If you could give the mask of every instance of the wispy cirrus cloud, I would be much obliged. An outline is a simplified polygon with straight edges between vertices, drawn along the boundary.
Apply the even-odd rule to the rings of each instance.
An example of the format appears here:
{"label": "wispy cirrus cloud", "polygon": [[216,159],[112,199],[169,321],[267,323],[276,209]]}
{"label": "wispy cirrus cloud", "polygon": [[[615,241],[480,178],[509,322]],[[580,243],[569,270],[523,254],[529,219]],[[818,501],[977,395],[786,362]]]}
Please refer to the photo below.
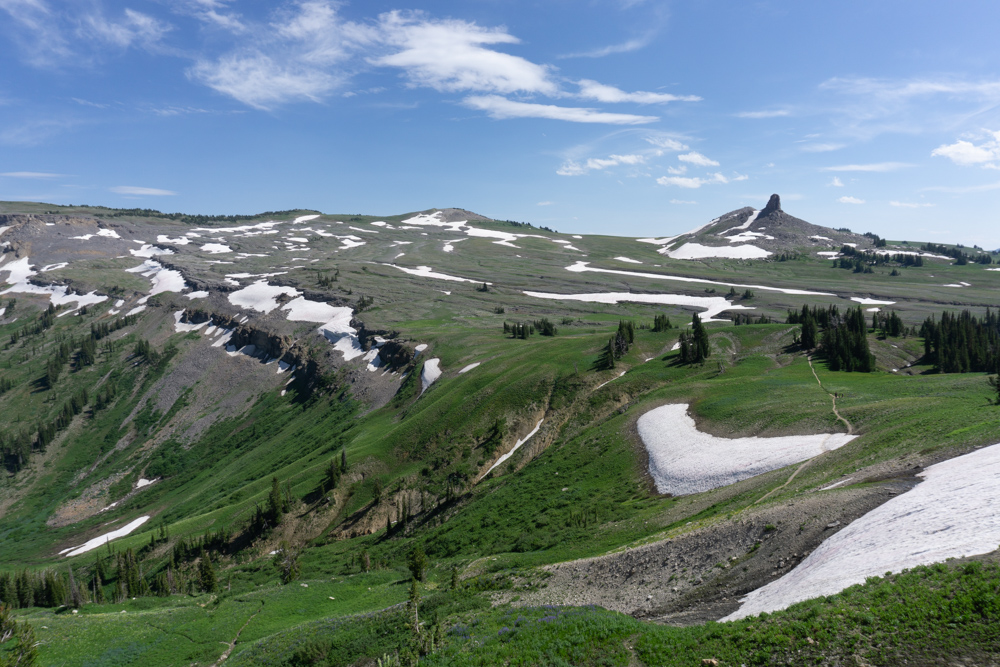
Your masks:
{"label": "wispy cirrus cloud", "polygon": [[177,194],[176,192],[163,189],[134,186],[115,186],[108,189],[112,192],[117,194],[135,196],[173,196]]}
{"label": "wispy cirrus cloud", "polygon": [[558,169],[556,173],[563,176],[573,176],[582,175],[590,171],[597,170],[602,170],[621,165],[634,165],[645,164],[647,160],[647,156],[640,154],[613,155],[606,158],[591,158],[582,163],[570,160],[565,163]]}
{"label": "wispy cirrus cloud", "polygon": [[719,166],[719,162],[711,159],[695,151],[690,152],[690,153],[679,155],[678,160],[697,166],[707,167],[712,166]]}
{"label": "wispy cirrus cloud", "polygon": [[664,176],[657,179],[658,184],[666,186],[672,186],[690,189],[697,189],[705,185],[712,184],[726,184],[732,182],[743,181],[749,178],[745,175],[735,175],[734,177],[728,178],[720,172],[708,175],[706,178],[696,177]]}
{"label": "wispy cirrus cloud", "polygon": [[841,196],[837,201],[841,203],[857,205],[864,204],[865,200],[861,199],[851,196]]}
{"label": "wispy cirrus cloud", "polygon": [[735,114],[735,117],[751,119],[765,119],[770,118],[785,117],[790,115],[790,111],[783,109],[777,109],[773,110],[765,110],[741,112]]}
{"label": "wispy cirrus cloud", "polygon": [[590,108],[566,107],[552,105],[514,101],[498,95],[468,96],[463,101],[464,105],[470,108],[484,111],[494,119],[525,118],[541,118],[581,123],[596,123],[620,125],[637,125],[651,123],[657,121],[659,117],[605,112]]}
{"label": "wispy cirrus cloud", "polygon": [[895,201],[890,201],[889,204],[894,207],[911,208],[919,208],[932,207],[935,205],[931,203],[915,203]]}
{"label": "wispy cirrus cloud", "polygon": [[829,152],[839,150],[845,147],[845,144],[841,143],[813,143],[801,146],[801,150],[805,152],[810,152],[814,153],[819,152]]}
{"label": "wispy cirrus cloud", "polygon": [[563,54],[556,57],[560,59],[585,58],[601,58],[612,55],[633,52],[644,48],[650,44],[655,34],[651,33],[641,37],[630,39],[620,43],[609,45],[586,51]]}
{"label": "wispy cirrus cloud", "polygon": [[582,80],[577,83],[580,87],[579,97],[609,103],[616,103],[629,102],[643,104],[665,103],[677,101],[693,102],[702,101],[701,97],[693,95],[676,95],[664,93],[643,92],[643,91],[629,93],[612,86],[589,80]]}
{"label": "wispy cirrus cloud", "polygon": [[23,179],[31,179],[46,180],[65,177],[65,174],[43,172],[21,171],[17,171],[15,172],[10,172],[0,173],[0,177]]}
{"label": "wispy cirrus cloud", "polygon": [[895,171],[901,169],[916,166],[912,164],[900,162],[880,162],[882,163],[859,164],[853,164],[825,167],[821,168],[821,171],[836,172],[872,172],[879,173]]}

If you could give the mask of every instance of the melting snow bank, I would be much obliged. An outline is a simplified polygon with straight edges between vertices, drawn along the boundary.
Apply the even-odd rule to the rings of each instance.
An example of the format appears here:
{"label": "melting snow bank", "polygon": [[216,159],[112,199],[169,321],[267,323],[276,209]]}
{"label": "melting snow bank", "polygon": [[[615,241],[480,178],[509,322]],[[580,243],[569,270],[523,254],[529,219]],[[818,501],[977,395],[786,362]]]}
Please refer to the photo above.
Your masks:
{"label": "melting snow bank", "polygon": [[656,408],[642,415],[637,421],[638,433],[649,455],[649,467],[658,491],[678,495],[697,493],[724,486],[773,470],[797,463],[842,446],[858,436],[843,434],[821,434],[805,436],[722,438],[698,431],[694,420],[688,415],[688,404],[672,404]]}
{"label": "melting snow bank", "polygon": [[782,288],[759,285],[723,282],[697,278],[693,278],[663,274],[611,269],[603,269],[590,267],[589,262],[579,261],[573,265],[565,268],[569,271],[578,273],[591,272],[613,274],[637,277],[704,284],[729,287],[747,288],[778,292],[786,294],[801,295],[826,296],[835,297],[837,294],[787,288]]}
{"label": "melting snow bank", "polygon": [[825,541],[792,571],[779,579],[749,594],[740,609],[722,620],[732,620],[785,608],[797,602],[826,595],[833,595],[852,585],[864,582],[867,577],[943,561],[951,557],[979,555],[993,551],[1000,540],[1000,448],[998,444],[933,465],[918,475],[925,480],[911,490],[890,500],[858,519]]}
{"label": "melting snow bank", "polygon": [[421,374],[422,387],[421,394],[427,390],[442,374],[439,364],[440,358],[432,358],[425,362]]}
{"label": "melting snow bank", "polygon": [[[0,294],[17,293],[22,293],[44,295],[49,297],[53,305],[57,306],[76,303],[74,310],[105,301],[109,297],[98,295],[94,291],[84,295],[70,293],[68,287],[55,285],[41,286],[29,282],[29,278],[38,274],[30,268],[29,258],[24,257],[0,267],[0,272],[9,271],[7,280],[12,286],[0,292]],[[68,311],[59,315],[61,316],[74,311]]]}
{"label": "melting snow bank", "polygon": [[855,297],[851,297],[850,301],[851,300],[864,305],[891,305],[895,303],[894,301],[881,300],[870,298]]}
{"label": "melting snow bank", "polygon": [[81,554],[87,552],[104,545],[114,539],[128,535],[148,520],[150,516],[143,516],[120,528],[90,540],[81,546],[65,549],[59,553],[68,557]]}
{"label": "melting snow bank", "polygon": [[479,366],[482,362],[476,362],[466,366],[459,371],[459,374],[463,374],[474,369]]}
{"label": "melting snow bank", "polygon": [[[477,283],[477,284],[485,282],[476,280],[453,276],[446,274],[434,272],[431,266],[419,266],[415,269],[386,263],[385,266],[390,266],[412,275],[451,281]],[[488,285],[493,285],[489,282],[484,283]]]}
{"label": "melting snow bank", "polygon": [[694,259],[715,258],[754,259],[769,257],[772,253],[756,246],[748,245],[712,247],[696,243],[687,243],[675,250],[660,249],[658,252],[674,259],[690,260]]}
{"label": "melting snow bank", "polygon": [[150,279],[152,284],[152,288],[149,297],[163,292],[182,292],[186,287],[184,277],[179,271],[167,269],[154,260],[148,259],[140,265],[126,270],[126,272],[139,274]]}
{"label": "melting snow bank", "polygon": [[611,304],[622,302],[647,303],[686,306],[704,309],[702,321],[729,321],[712,318],[725,310],[746,309],[754,309],[746,306],[734,305],[723,297],[699,297],[675,294],[646,294],[622,293],[559,294],[525,291],[526,295],[534,298],[576,301]]}
{"label": "melting snow bank", "polygon": [[483,476],[487,474],[510,458],[516,451],[534,435],[539,431],[544,419],[540,419],[533,430],[522,439],[517,440],[515,444],[510,451],[500,457],[486,472]]}

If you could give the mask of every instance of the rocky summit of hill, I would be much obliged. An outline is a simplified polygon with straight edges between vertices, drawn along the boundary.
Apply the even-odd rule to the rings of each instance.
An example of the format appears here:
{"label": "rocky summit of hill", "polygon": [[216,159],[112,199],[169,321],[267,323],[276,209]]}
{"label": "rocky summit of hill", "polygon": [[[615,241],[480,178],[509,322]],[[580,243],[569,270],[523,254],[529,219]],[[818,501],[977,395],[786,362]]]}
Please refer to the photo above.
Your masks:
{"label": "rocky summit of hill", "polygon": [[753,246],[775,253],[809,250],[832,250],[840,248],[846,244],[862,249],[873,247],[873,239],[862,234],[850,232],[846,228],[836,229],[813,224],[784,212],[779,194],[773,194],[761,210],[745,207],[728,212],[700,228],[679,237],[674,247],[690,242],[716,247],[728,247]]}

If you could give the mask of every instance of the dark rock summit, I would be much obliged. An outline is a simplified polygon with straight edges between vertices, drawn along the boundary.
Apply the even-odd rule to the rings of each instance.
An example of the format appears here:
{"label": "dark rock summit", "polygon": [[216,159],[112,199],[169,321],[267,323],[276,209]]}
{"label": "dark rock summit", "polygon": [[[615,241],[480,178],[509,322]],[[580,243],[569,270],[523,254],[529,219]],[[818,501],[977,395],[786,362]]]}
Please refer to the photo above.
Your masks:
{"label": "dark rock summit", "polygon": [[777,212],[782,212],[780,198],[779,194],[772,194],[768,202],[764,208],[760,213],[758,217],[766,217],[772,213]]}

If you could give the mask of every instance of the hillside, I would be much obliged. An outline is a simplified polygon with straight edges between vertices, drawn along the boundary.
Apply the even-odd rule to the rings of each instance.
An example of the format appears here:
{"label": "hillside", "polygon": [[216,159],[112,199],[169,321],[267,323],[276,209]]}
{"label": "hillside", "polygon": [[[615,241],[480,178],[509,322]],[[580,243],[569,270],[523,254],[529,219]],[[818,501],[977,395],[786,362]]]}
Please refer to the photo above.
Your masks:
{"label": "hillside", "polygon": [[[300,210],[217,217],[16,202],[0,202],[0,455],[0,602],[12,603],[38,636],[40,664],[371,664],[420,658],[428,664],[492,664],[517,659],[539,664],[767,664],[807,655],[815,661],[929,664],[938,657],[983,662],[1000,657],[995,595],[998,519],[997,407],[986,374],[997,372],[997,257],[981,250],[830,229],[788,215],[776,194],[762,209],[739,208],[681,236],[645,239],[565,234],[450,207],[381,217]],[[846,372],[834,350],[850,335],[849,364],[870,348],[873,372]],[[803,317],[820,321],[816,345],[804,345]],[[954,329],[942,315],[966,312]]]}

